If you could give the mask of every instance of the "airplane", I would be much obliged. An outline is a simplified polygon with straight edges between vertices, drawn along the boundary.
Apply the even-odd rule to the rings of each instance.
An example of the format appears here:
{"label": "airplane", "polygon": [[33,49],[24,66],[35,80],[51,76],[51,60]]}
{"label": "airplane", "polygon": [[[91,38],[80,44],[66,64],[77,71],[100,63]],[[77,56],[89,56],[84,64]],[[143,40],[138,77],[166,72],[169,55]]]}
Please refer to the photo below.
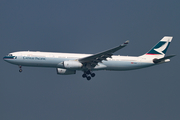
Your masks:
{"label": "airplane", "polygon": [[63,53],[51,52],[29,51],[22,51],[9,53],[8,55],[3,58],[4,60],[5,61],[19,66],[19,72],[22,72],[22,66],[44,67],[47,67],[56,68],[57,74],[62,75],[67,75],[76,74],[76,71],[81,71],[83,72],[82,77],[87,79],[88,80],[92,79],[91,78],[91,77],[95,77],[95,73],[93,71],[103,70],[118,71],[122,71],[138,69],[152,66],[157,65],[163,63],[169,62],[171,58],[175,56],[173,53],[173,55],[165,56],[167,50],[171,42],[173,37],[169,36],[164,36],[155,46],[146,53],[143,55],[135,57],[136,56],[126,56],[114,55],[112,54],[128,45],[129,41],[126,41],[122,44],[118,46],[108,50],[94,54],[85,54]]}

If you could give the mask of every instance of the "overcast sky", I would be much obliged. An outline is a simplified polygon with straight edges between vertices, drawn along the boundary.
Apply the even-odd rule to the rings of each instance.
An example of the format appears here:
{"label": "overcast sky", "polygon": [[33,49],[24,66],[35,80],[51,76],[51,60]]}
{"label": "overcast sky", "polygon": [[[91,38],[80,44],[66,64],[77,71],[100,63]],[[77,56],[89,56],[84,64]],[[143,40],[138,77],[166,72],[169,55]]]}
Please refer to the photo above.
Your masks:
{"label": "overcast sky", "polygon": [[[0,119],[3,120],[179,120],[180,118],[180,86],[180,78],[178,74],[180,70],[179,55],[180,51],[179,47],[180,43],[180,0],[87,0],[28,0],[0,0],[0,7],[0,63]],[[144,54],[160,40],[165,34],[174,37],[166,54],[176,54],[177,56],[171,59],[171,62],[148,68],[138,70],[113,72],[114,71],[96,71],[96,77],[89,81],[82,78],[82,72],[78,71],[76,75],[65,76],[57,75],[55,68],[47,68],[23,67],[23,72],[19,73],[17,66],[5,62],[2,58],[10,52],[30,50],[33,51],[42,51],[80,53],[97,53],[116,46],[130,39],[129,45],[114,54],[138,56]]]}

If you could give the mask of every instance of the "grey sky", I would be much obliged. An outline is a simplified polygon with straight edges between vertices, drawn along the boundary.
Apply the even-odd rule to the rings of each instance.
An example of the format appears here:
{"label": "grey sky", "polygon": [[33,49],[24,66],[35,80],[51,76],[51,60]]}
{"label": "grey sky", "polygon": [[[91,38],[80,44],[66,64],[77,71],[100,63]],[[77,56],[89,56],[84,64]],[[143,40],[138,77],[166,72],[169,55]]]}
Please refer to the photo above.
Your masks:
{"label": "grey sky", "polygon": [[77,72],[77,75],[65,76],[57,75],[54,68],[46,68],[24,67],[22,73],[18,72],[18,66],[6,63],[1,59],[1,65],[0,70],[1,74],[0,85],[0,120],[37,120],[41,119],[46,120],[50,119],[55,120],[59,119],[66,120],[78,120],[82,119],[87,120],[107,120],[111,119],[116,120],[122,119],[123,120],[169,120],[171,119],[176,120],[180,119],[179,109],[180,105],[179,103],[180,99],[179,93],[180,89],[179,72],[179,51],[180,37],[179,33],[180,29],[179,24],[180,19],[179,8],[180,2],[175,0],[161,0],[157,1],[153,0],[140,0],[134,1],[120,0],[93,0],[89,1],[73,0],[33,0],[29,1],[19,0],[0,0],[0,38],[1,58],[11,52],[26,50],[63,52],[82,53],[95,53],[100,52],[120,44],[129,39],[131,44],[114,54],[138,56],[145,53],[159,41],[164,35],[170,35],[174,37],[166,54],[176,54],[177,56],[171,59],[170,63],[160,65],[143,69],[123,72],[101,71],[96,71],[96,77],[89,81],[82,78],[82,72]]}

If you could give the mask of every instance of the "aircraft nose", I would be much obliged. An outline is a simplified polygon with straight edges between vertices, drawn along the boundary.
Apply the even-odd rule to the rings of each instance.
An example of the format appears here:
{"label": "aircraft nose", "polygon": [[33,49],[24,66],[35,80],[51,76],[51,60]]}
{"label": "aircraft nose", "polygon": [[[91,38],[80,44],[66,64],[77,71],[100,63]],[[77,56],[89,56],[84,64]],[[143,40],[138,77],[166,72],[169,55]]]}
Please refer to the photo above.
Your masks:
{"label": "aircraft nose", "polygon": [[7,61],[6,56],[4,56],[3,59],[5,61]]}
{"label": "aircraft nose", "polygon": [[4,56],[3,59],[4,61],[8,61],[9,60],[14,59],[15,56]]}
{"label": "aircraft nose", "polygon": [[7,61],[7,56],[4,56],[3,59],[5,61]]}

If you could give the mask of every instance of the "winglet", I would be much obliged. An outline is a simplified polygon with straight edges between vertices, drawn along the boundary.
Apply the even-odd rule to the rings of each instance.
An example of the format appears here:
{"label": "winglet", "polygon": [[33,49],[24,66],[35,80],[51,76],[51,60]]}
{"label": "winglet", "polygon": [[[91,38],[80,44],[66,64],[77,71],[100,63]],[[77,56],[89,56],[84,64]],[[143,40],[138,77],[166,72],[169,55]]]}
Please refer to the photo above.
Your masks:
{"label": "winglet", "polygon": [[129,42],[129,40],[128,40],[124,42],[124,44],[128,44]]}
{"label": "winglet", "polygon": [[126,46],[129,42],[129,40],[126,41],[122,44],[119,46]]}

